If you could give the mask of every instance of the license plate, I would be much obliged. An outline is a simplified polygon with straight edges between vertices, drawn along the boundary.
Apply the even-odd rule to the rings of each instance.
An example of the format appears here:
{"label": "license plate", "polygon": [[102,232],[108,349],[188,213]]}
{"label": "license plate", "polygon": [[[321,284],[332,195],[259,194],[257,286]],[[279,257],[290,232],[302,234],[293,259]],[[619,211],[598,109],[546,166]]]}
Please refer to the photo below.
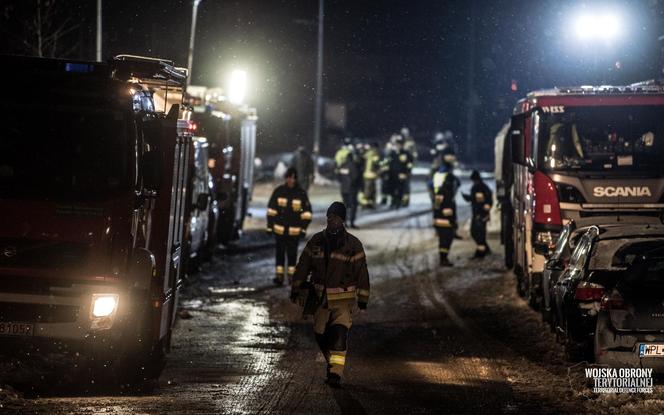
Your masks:
{"label": "license plate", "polygon": [[4,322],[0,322],[0,336],[32,336],[34,333],[34,325],[30,323],[20,323]]}
{"label": "license plate", "polygon": [[664,344],[645,344],[641,343],[643,344],[639,344],[639,357],[664,357]]}

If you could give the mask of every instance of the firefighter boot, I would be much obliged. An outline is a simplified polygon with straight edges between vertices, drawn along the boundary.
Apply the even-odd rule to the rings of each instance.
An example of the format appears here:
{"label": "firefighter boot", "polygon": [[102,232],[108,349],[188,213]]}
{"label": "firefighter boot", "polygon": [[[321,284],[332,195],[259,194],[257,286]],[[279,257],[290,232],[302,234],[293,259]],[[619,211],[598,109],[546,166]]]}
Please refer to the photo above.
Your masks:
{"label": "firefighter boot", "polygon": [[478,245],[474,254],[471,258],[472,259],[482,259],[487,255],[488,247],[485,245]]}
{"label": "firefighter boot", "polygon": [[445,248],[441,248],[439,255],[440,259],[440,266],[443,267],[454,267],[453,263],[450,262],[448,258],[448,253],[446,249],[443,253],[443,249]]}
{"label": "firefighter boot", "polygon": [[277,285],[283,285],[284,281],[284,276],[285,270],[284,266],[280,265],[276,267],[276,272],[275,277],[272,281]]}
{"label": "firefighter boot", "polygon": [[292,287],[293,278],[296,268],[295,266],[288,266],[287,270],[288,280],[289,285],[291,285]]}

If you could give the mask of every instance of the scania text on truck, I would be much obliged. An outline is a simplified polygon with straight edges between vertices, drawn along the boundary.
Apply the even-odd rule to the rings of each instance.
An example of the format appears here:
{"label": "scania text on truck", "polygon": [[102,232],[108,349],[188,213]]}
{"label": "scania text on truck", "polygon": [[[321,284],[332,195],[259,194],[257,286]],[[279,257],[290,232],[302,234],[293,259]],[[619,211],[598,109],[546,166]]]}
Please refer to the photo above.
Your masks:
{"label": "scania text on truck", "polygon": [[[506,243],[507,264],[513,264],[520,292],[527,295],[533,305],[537,307],[541,298],[541,277],[547,250],[554,245],[562,225],[571,219],[600,215],[661,215],[664,203],[664,88],[655,84],[643,83],[629,86],[573,87],[532,92],[517,103],[503,150],[503,175],[500,179],[511,202],[507,204],[512,213],[503,216],[503,231],[511,237],[512,243]],[[513,169],[506,168],[511,162]]]}
{"label": "scania text on truck", "polygon": [[169,61],[120,54],[107,63],[97,63],[21,57],[0,57],[1,66],[12,73],[12,81],[5,84],[5,98],[0,105],[4,132],[0,141],[0,328],[1,346],[10,349],[50,347],[91,356],[92,360],[125,374],[132,373],[139,380],[158,376],[170,343],[182,273],[181,261],[188,161],[191,144],[190,113],[181,106],[187,70],[177,68]]}

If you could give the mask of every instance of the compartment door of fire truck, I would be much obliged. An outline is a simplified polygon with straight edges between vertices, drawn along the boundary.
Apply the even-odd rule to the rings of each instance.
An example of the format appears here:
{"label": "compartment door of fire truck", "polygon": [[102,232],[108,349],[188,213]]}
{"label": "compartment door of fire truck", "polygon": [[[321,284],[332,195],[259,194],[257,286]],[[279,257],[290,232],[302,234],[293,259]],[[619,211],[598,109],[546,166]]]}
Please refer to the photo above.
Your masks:
{"label": "compartment door of fire truck", "polygon": [[[188,176],[189,172],[187,166],[192,139],[188,129],[188,123],[183,120],[177,120],[177,131],[175,145],[170,147],[172,154],[166,154],[167,160],[166,167],[172,167],[171,171],[165,169],[164,174],[171,176],[170,208],[169,213],[169,226],[167,242],[166,271],[163,283],[163,302],[159,334],[160,339],[169,334],[172,327],[177,309],[178,293],[182,283],[182,269],[184,249],[184,225],[186,214],[185,210],[187,191]],[[173,120],[167,120],[168,128],[172,135],[173,127]]]}
{"label": "compartment door of fire truck", "polygon": [[153,236],[152,249],[157,251],[155,256],[164,260],[158,266],[159,279],[156,283],[157,294],[161,297],[157,332],[158,336],[157,340],[161,340],[169,335],[177,309],[178,290],[182,283],[182,266],[185,262],[182,257],[185,252],[184,241],[185,237],[184,229],[187,188],[189,171],[187,164],[191,147],[191,135],[186,121],[177,119],[177,110],[170,113],[165,119],[160,120],[161,124],[159,139],[160,152],[163,159],[163,181],[160,194],[157,195],[157,204],[153,224],[157,228]]}

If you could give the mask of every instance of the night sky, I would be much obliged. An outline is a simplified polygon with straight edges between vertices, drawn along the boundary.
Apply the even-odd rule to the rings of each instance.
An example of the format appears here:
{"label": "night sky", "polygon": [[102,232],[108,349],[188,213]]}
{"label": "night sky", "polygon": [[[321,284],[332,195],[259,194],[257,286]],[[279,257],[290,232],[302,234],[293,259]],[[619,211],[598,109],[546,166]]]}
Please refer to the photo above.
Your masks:
{"label": "night sky", "polygon": [[[584,2],[568,0],[494,1],[326,0],[324,101],[343,104],[347,107],[349,135],[381,141],[403,125],[409,126],[420,143],[426,144],[437,129],[451,129],[462,144],[467,139],[468,105],[476,106],[472,154],[461,155],[461,159],[492,162],[493,136],[508,118],[515,102],[529,90],[557,85],[604,83],[628,83],[658,76],[659,61],[658,36],[664,33],[662,0]],[[317,0],[204,0],[200,4],[192,84],[222,85],[231,68],[247,69],[251,85],[249,102],[258,108],[260,120],[260,152],[291,149],[311,142],[315,81]],[[124,52],[171,58],[185,67],[191,16],[190,1],[108,0],[104,1],[104,57]],[[621,17],[621,36],[612,44],[579,42],[573,35],[572,20],[581,11],[610,10]],[[79,24],[69,40],[78,44],[69,57],[88,59],[94,58],[94,0],[61,0],[55,5]],[[27,36],[24,22],[31,20],[29,2],[2,0],[4,35],[0,52],[27,53],[19,38]],[[323,142],[323,151],[329,154],[338,142]],[[512,80],[516,81],[517,91],[510,90]],[[475,93],[470,95],[471,75]]]}

